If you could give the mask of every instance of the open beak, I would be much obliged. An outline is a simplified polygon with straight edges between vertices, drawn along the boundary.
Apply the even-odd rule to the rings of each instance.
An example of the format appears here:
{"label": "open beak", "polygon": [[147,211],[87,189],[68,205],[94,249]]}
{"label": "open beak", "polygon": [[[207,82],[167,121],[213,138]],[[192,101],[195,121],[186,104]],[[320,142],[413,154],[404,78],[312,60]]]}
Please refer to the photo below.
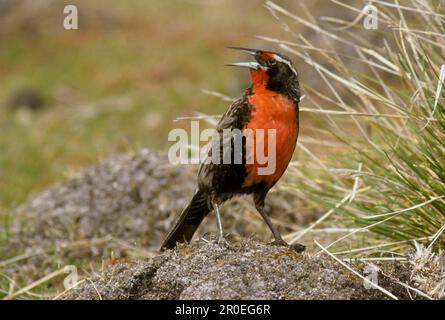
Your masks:
{"label": "open beak", "polygon": [[261,67],[259,63],[255,62],[239,62],[237,63],[233,63],[225,65],[228,66],[233,66],[242,67],[255,70],[259,70]]}
{"label": "open beak", "polygon": [[[250,69],[257,70],[261,69],[261,65],[257,62],[240,62],[236,63],[228,64],[225,66],[231,66],[242,67]],[[241,51],[250,55],[255,56],[256,56],[259,50],[255,49],[246,48],[238,47],[232,47],[230,46],[226,48],[228,48]]]}
{"label": "open beak", "polygon": [[227,48],[231,49],[238,50],[251,55],[254,56],[258,53],[259,50],[255,49],[239,47],[228,46]]}

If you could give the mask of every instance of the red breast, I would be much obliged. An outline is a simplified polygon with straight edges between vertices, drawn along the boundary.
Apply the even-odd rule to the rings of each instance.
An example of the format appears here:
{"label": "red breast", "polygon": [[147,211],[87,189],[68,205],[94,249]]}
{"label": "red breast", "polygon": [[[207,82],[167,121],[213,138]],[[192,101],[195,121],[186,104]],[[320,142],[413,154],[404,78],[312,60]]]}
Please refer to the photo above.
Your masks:
{"label": "red breast", "polygon": [[[252,163],[246,164],[247,175],[242,187],[248,187],[264,181],[270,187],[276,183],[285,171],[293,155],[298,135],[298,117],[295,103],[282,94],[269,90],[266,87],[268,78],[267,73],[260,71],[252,70],[251,75],[253,83],[253,91],[249,98],[249,103],[253,106],[251,116],[249,123],[245,126],[244,130],[249,129],[254,134],[253,139],[249,145],[253,146],[253,153],[255,156]],[[262,167],[267,167],[269,164],[262,164],[258,163],[258,150],[256,150],[256,129],[260,129],[264,130],[264,148],[263,153],[266,158],[272,159],[268,152],[269,140],[268,129],[275,129],[275,140],[276,144],[275,157],[275,170],[270,174],[264,175],[259,173],[258,169]]]}

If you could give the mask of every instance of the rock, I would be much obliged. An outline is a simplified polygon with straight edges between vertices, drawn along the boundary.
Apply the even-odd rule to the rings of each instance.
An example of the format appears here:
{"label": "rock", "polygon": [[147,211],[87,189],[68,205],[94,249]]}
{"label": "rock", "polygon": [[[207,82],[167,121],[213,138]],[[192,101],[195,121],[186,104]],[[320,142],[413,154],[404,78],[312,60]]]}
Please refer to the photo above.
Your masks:
{"label": "rock", "polygon": [[[237,243],[226,243],[219,245],[214,242],[197,241],[190,245],[183,245],[173,251],[168,251],[152,259],[130,263],[119,263],[87,280],[58,298],[64,299],[385,299],[389,297],[377,290],[366,289],[362,280],[326,255],[318,255],[300,254],[282,247],[277,247],[248,240]],[[405,289],[392,283],[382,282],[386,289],[403,298],[407,296]]]}

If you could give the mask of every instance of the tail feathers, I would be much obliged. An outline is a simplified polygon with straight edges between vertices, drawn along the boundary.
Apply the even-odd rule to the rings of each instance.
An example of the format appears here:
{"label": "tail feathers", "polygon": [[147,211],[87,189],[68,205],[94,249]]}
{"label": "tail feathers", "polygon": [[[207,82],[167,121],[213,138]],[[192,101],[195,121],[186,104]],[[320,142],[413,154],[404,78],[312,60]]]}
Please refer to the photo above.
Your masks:
{"label": "tail feathers", "polygon": [[161,247],[161,251],[174,248],[177,243],[189,242],[197,229],[205,217],[212,209],[209,203],[208,194],[198,190],[195,194],[187,207],[182,212],[179,218],[174,226],[171,230]]}

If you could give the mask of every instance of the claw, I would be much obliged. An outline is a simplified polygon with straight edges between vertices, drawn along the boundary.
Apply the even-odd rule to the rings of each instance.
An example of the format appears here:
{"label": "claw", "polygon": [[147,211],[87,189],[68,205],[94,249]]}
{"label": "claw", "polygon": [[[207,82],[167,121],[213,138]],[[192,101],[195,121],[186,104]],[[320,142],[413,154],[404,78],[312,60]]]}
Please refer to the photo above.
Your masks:
{"label": "claw", "polygon": [[278,246],[282,246],[294,251],[295,251],[298,253],[304,252],[306,248],[304,245],[297,243],[293,244],[289,244],[282,239],[276,239],[270,244]]}

